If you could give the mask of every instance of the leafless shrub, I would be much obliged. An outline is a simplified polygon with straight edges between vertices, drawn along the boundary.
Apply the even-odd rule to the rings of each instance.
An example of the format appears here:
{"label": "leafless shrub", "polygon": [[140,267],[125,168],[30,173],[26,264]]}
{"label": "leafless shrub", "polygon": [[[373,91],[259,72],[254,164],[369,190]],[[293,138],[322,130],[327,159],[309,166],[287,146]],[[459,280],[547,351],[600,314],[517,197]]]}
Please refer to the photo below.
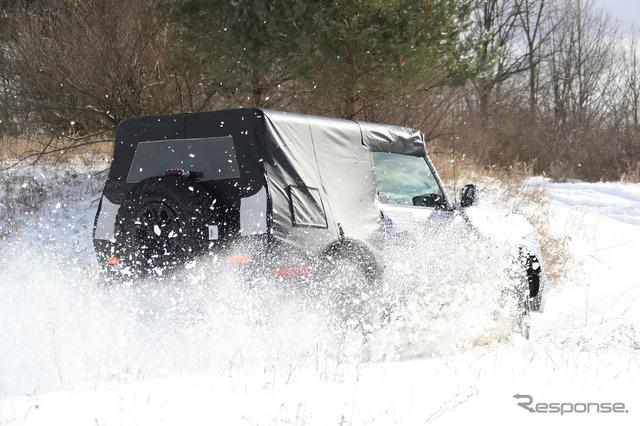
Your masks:
{"label": "leafless shrub", "polygon": [[627,162],[626,173],[621,175],[621,181],[626,182],[640,183],[640,161],[633,163],[633,159]]}
{"label": "leafless shrub", "polygon": [[9,68],[13,77],[11,90],[15,100],[12,107],[15,114],[29,117],[29,124],[22,131],[45,130],[52,133],[75,133],[84,134],[113,127],[123,119],[132,116],[175,111],[176,109],[194,107],[187,98],[193,81],[186,82],[186,67],[179,73],[170,60],[173,46],[167,35],[168,12],[160,11],[155,0],[133,0],[125,2],[113,0],[94,0],[78,2],[52,0],[47,2],[19,2],[5,22],[9,36],[6,42],[12,53]]}
{"label": "leafless shrub", "polygon": [[29,137],[6,137],[0,140],[0,158],[5,160],[0,170],[14,167],[22,162],[37,163],[41,158],[46,158],[56,164],[83,159],[88,162],[95,162],[95,159],[108,158],[113,154],[113,144],[111,138],[105,139],[97,137],[55,136],[48,137],[42,134]]}
{"label": "leafless shrub", "polygon": [[[90,152],[85,155],[65,156],[60,158],[48,157],[36,165],[20,164],[15,167],[8,167],[13,163],[9,160],[0,160],[0,242],[9,238],[20,238],[24,236],[26,227],[30,227],[29,234],[32,239],[35,231],[39,235],[39,229],[48,229],[52,221],[73,221],[80,209],[87,209],[85,203],[90,203],[94,209],[97,205],[98,196],[104,185],[105,170],[101,170],[101,164],[108,165],[107,161],[97,161],[95,153]],[[0,253],[4,245],[0,244]]]}
{"label": "leafless shrub", "polygon": [[35,179],[31,176],[0,176],[0,211],[3,219],[0,223],[0,242],[10,236],[20,232],[25,223],[40,209],[47,196],[47,192],[42,181]]}

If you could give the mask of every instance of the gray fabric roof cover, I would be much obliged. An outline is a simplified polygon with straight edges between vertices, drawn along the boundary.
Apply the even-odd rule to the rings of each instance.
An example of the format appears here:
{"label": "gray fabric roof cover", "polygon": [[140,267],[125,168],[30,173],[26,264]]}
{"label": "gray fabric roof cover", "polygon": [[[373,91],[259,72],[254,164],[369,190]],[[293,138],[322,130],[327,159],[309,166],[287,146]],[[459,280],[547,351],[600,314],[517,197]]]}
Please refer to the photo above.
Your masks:
{"label": "gray fabric roof cover", "polygon": [[[137,117],[123,121],[117,130],[113,164],[104,194],[114,202],[119,203],[131,187],[126,181],[139,142],[171,140],[181,144],[189,144],[191,140],[206,138],[215,141],[232,139],[238,167],[239,178],[230,180],[228,188],[237,188],[241,198],[253,195],[266,185],[269,199],[267,216],[272,236],[302,250],[313,252],[323,249],[343,237],[362,243],[375,253],[381,248],[383,235],[380,214],[375,202],[377,187],[370,151],[381,151],[420,156],[426,155],[424,137],[418,130],[400,127],[268,110],[250,109],[229,110],[157,116]],[[230,150],[217,142],[217,149]],[[150,163],[155,159],[145,156]],[[192,155],[190,148],[184,151]]]}

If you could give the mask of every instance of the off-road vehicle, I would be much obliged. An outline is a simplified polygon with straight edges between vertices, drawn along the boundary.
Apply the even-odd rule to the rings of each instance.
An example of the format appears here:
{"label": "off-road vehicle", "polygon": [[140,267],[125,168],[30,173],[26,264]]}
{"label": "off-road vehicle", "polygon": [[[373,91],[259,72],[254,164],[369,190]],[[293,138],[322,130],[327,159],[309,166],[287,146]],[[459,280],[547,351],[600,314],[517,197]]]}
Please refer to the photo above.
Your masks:
{"label": "off-road vehicle", "polygon": [[[469,184],[462,189],[459,202],[454,206],[427,154],[424,137],[420,131],[410,128],[258,109],[237,109],[219,111],[130,118],[121,122],[116,132],[113,160],[97,213],[93,237],[99,265],[108,273],[120,276],[163,274],[204,254],[212,253],[253,272],[285,277],[313,274],[330,260],[356,265],[366,279],[372,280],[387,268],[385,254],[391,240],[427,231],[426,227],[438,227],[454,220],[463,220],[472,233],[475,228],[464,211],[474,203],[476,187]],[[523,311],[543,309],[546,280],[540,260],[539,247],[534,243],[522,243],[520,260],[525,281],[522,300]]]}

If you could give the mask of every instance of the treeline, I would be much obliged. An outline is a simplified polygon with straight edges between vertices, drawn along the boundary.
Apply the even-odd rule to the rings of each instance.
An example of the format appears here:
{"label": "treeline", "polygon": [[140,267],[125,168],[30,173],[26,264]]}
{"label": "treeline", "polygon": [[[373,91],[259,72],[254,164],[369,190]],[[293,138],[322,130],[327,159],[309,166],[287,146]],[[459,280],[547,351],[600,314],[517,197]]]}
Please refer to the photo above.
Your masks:
{"label": "treeline", "polygon": [[435,150],[453,150],[482,166],[506,168],[524,164],[536,173],[593,180],[638,177],[640,169],[639,107],[640,97],[639,31],[622,28],[590,0],[343,0],[127,0],[0,0],[0,134],[5,145],[17,137],[37,136],[58,137],[68,145],[110,137],[117,123],[128,116],[253,106],[421,127]]}

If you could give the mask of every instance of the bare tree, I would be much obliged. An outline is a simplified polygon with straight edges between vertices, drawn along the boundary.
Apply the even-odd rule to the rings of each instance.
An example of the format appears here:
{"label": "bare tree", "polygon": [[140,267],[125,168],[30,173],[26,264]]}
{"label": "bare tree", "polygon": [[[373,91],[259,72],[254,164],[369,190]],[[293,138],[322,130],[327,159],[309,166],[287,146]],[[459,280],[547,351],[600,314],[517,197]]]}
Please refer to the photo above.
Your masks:
{"label": "bare tree", "polygon": [[475,12],[475,30],[477,37],[483,40],[482,49],[480,53],[480,59],[484,62],[494,61],[493,71],[487,77],[476,80],[475,84],[481,116],[487,119],[491,114],[489,104],[496,104],[493,100],[494,90],[511,77],[523,70],[523,58],[515,53],[517,47],[514,41],[517,37],[519,30],[518,26],[519,4],[517,0],[488,0],[481,1]]}
{"label": "bare tree", "polygon": [[8,13],[7,7],[4,2],[0,2],[0,138],[9,130],[11,118],[11,114],[9,111],[10,100],[11,96],[10,77],[10,73],[8,69],[9,61],[9,52],[7,47],[6,32]]}
{"label": "bare tree", "polygon": [[621,103],[626,111],[627,127],[631,128],[631,133],[637,138],[640,131],[640,31],[636,28],[632,27],[624,41],[622,48],[621,78],[622,92],[623,95]]}
{"label": "bare tree", "polygon": [[548,49],[545,51],[543,47],[547,44],[555,32],[558,26],[562,22],[561,18],[555,22],[550,19],[550,11],[555,5],[547,0],[517,0],[519,13],[518,16],[522,30],[523,41],[525,48],[525,54],[527,65],[529,106],[530,113],[536,113],[538,102],[539,80],[539,67],[541,62],[554,52]]}
{"label": "bare tree", "polygon": [[564,0],[554,17],[558,24],[549,44],[550,51],[547,71],[552,90],[550,102],[557,119],[564,123],[571,122],[580,126],[597,123],[596,116],[601,116],[606,99],[614,86],[615,74],[611,65],[614,61],[614,48],[618,33],[618,27],[607,12],[595,9],[593,0]]}
{"label": "bare tree", "polygon": [[15,9],[10,23],[8,45],[12,55],[10,67],[11,77],[16,99],[12,106],[15,114],[29,114],[32,123],[39,127],[45,126],[51,130],[87,133],[112,128],[123,118],[144,114],[175,111],[177,105],[184,105],[186,96],[185,74],[179,75],[168,59],[173,47],[167,35],[167,13],[157,9],[155,0],[132,0],[125,2],[114,0],[90,0],[79,2],[60,0],[51,0],[34,4],[25,3]]}

